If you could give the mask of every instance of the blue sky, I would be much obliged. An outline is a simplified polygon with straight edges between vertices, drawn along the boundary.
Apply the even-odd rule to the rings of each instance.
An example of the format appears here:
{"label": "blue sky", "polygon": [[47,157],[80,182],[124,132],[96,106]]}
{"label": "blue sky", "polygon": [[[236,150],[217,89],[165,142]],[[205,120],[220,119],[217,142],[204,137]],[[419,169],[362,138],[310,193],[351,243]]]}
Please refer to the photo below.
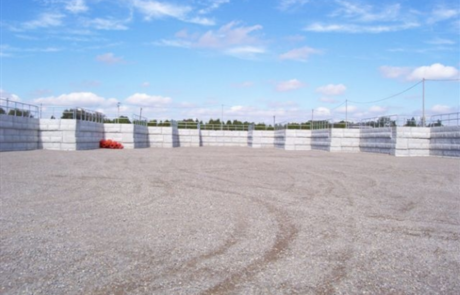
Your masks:
{"label": "blue sky", "polygon": [[[272,122],[274,115],[278,121],[307,121],[314,108],[315,118],[345,119],[345,101],[348,101],[348,117],[355,120],[389,114],[421,115],[422,106],[422,83],[395,98],[379,101],[414,85],[423,79],[440,80],[458,79],[460,75],[460,4],[458,0],[435,1],[293,0],[201,0],[179,1],[125,0],[17,0],[1,2],[1,71],[0,88],[2,97],[45,106],[76,106],[103,111],[110,116],[117,114],[117,102],[121,103],[121,113],[128,116],[141,110],[149,119],[219,118],[224,104],[224,120],[231,119]],[[426,81],[426,114],[460,112],[460,85],[458,81]]]}

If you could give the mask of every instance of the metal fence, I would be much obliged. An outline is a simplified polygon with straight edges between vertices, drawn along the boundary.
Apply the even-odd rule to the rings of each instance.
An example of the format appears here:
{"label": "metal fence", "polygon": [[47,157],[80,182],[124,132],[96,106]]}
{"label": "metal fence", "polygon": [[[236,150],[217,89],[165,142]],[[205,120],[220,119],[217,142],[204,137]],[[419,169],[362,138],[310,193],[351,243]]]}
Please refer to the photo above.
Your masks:
{"label": "metal fence", "polygon": [[40,114],[39,113],[39,107],[35,105],[13,101],[7,98],[0,98],[0,114],[4,114],[14,116],[24,117],[31,118],[39,118]]}
{"label": "metal fence", "polygon": [[428,127],[432,127],[451,126],[460,126],[460,112],[456,112],[458,113],[452,113],[435,115],[431,116],[429,122]]}
{"label": "metal fence", "polygon": [[84,121],[88,121],[102,123],[106,122],[106,117],[103,113],[96,111],[80,107],[74,107],[52,106],[40,106],[40,118],[45,119],[72,119]]}
{"label": "metal fence", "polygon": [[387,115],[389,116],[384,116],[368,118],[363,119],[356,125],[360,128],[366,129],[367,128],[373,128],[396,127],[423,127],[426,125],[422,117],[418,116],[402,115]]}
{"label": "metal fence", "polygon": [[148,126],[148,120],[147,118],[136,114],[132,114],[132,124],[143,126]]}
{"label": "metal fence", "polygon": [[289,129],[296,130],[317,130],[333,128],[347,128],[347,124],[344,122],[336,122],[334,123],[332,119],[328,119],[324,120],[312,121],[302,123],[290,122],[284,122],[276,124],[274,129],[277,130]]}

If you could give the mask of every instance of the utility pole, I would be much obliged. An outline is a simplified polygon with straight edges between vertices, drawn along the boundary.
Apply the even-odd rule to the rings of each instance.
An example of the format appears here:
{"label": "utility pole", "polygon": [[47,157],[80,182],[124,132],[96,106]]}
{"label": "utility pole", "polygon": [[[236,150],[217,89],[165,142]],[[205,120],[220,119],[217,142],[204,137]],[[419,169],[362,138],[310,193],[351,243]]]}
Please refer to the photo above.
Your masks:
{"label": "utility pole", "polygon": [[221,130],[223,130],[223,110],[224,106],[222,103],[221,116]]}
{"label": "utility pole", "polygon": [[143,108],[141,106],[140,111],[140,116],[139,121],[143,120],[142,119],[142,112]]}
{"label": "utility pole", "polygon": [[425,79],[424,77],[422,81],[423,87],[422,104],[422,127],[425,127]]}
{"label": "utility pole", "polygon": [[273,116],[273,127],[275,127],[276,121],[276,116]]}
{"label": "utility pole", "polygon": [[120,107],[121,103],[119,101],[117,104],[118,113],[117,117],[117,121],[119,124],[120,112]]}
{"label": "utility pole", "polygon": [[311,116],[311,120],[310,129],[313,130],[313,123],[314,113],[314,109],[312,109]]}
{"label": "utility pole", "polygon": [[346,112],[345,124],[345,128],[347,127],[348,123],[348,101],[346,98],[346,110],[345,108]]}

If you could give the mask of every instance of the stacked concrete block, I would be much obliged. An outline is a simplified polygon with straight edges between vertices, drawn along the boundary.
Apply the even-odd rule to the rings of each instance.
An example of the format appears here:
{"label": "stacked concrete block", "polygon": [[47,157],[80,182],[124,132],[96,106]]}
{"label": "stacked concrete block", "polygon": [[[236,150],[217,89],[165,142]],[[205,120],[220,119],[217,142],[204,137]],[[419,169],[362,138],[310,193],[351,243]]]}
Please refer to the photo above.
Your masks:
{"label": "stacked concrete block", "polygon": [[444,126],[440,127],[431,127],[430,146],[430,155],[435,156],[460,157],[460,126]]}
{"label": "stacked concrete block", "polygon": [[104,129],[103,124],[95,122],[75,120],[71,119],[40,119],[39,143],[39,147],[43,149],[54,150],[79,150],[98,149],[100,140],[104,138]]}
{"label": "stacked concrete block", "polygon": [[179,141],[180,148],[181,147],[199,147],[200,145],[200,130],[196,129],[178,129]]}
{"label": "stacked concrete block", "polygon": [[233,146],[244,147],[248,146],[248,131],[240,131],[218,130],[200,130],[200,142],[201,146]]}
{"label": "stacked concrete block", "polygon": [[312,134],[310,130],[302,130],[284,129],[275,131],[275,147],[287,150],[311,150],[312,148],[311,144],[312,140]]}
{"label": "stacked concrete block", "polygon": [[150,147],[164,148],[168,148],[179,147],[179,136],[177,128],[173,127],[148,127],[148,132]]}
{"label": "stacked concrete block", "polygon": [[104,124],[105,136],[104,134],[105,139],[109,139],[117,141],[123,144],[124,148],[130,149],[139,148],[146,148],[150,146],[149,137],[149,131],[147,126],[142,126],[134,124]]}
{"label": "stacked concrete block", "polygon": [[274,140],[274,144],[275,148],[281,149],[285,149],[286,135],[286,131],[285,129],[281,129],[279,130],[275,130],[274,135],[275,136]]}
{"label": "stacked concrete block", "polygon": [[39,120],[34,118],[19,117],[15,116],[3,115],[3,113],[0,117],[0,151],[21,151],[38,149],[39,129]]}
{"label": "stacked concrete block", "polygon": [[368,128],[360,130],[360,137],[359,148],[361,152],[379,153],[386,154],[391,154],[392,149],[394,149],[393,133],[391,127],[386,127],[384,128]]}
{"label": "stacked concrete block", "polygon": [[430,128],[414,127],[393,127],[392,132],[392,136],[393,146],[390,152],[391,155],[398,156],[430,156]]}
{"label": "stacked concrete block", "polygon": [[248,136],[249,140],[248,141],[250,146],[254,148],[274,148],[275,146],[275,131],[265,130],[262,131],[258,130],[248,131]]}
{"label": "stacked concrete block", "polygon": [[330,149],[331,140],[330,137],[331,133],[330,129],[323,129],[321,130],[312,130],[311,133],[311,149],[318,150],[329,151]]}
{"label": "stacked concrete block", "polygon": [[330,129],[330,141],[329,152],[360,152],[360,129]]}

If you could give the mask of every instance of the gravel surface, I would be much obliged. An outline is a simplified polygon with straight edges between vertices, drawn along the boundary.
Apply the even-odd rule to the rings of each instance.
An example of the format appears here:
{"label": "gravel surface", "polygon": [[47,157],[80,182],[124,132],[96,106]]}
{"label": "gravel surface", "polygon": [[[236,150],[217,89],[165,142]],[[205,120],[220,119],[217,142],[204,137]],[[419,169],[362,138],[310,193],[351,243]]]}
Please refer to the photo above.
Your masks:
{"label": "gravel surface", "polygon": [[227,148],[206,148],[101,150],[70,152],[48,151],[12,152],[0,153],[0,248],[0,294],[358,294],[460,294],[460,158],[400,158],[375,154],[337,154],[318,151],[293,152],[271,149]]}

